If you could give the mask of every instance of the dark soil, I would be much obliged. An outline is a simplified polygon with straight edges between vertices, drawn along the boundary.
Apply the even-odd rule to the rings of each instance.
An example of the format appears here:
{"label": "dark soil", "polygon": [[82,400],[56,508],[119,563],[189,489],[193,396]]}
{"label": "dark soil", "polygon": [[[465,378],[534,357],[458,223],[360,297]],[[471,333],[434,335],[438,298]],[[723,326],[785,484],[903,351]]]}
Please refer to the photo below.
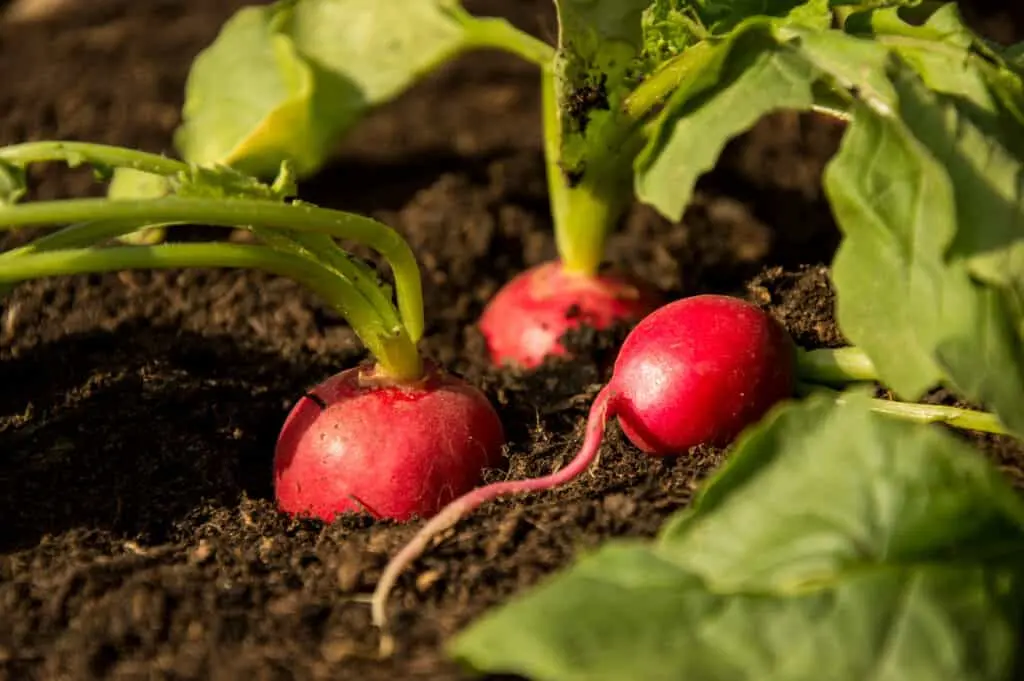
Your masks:
{"label": "dark soil", "polygon": [[[724,452],[705,448],[673,461],[644,459],[611,428],[599,469],[557,492],[489,505],[464,522],[406,576],[393,602],[399,647],[394,658],[379,662],[367,606],[357,599],[372,588],[387,557],[415,529],[351,518],[329,525],[289,520],[274,512],[269,481],[274,438],[287,410],[305,388],[362,357],[348,328],[292,282],[242,272],[188,271],[71,278],[25,284],[0,307],[0,679],[462,679],[438,651],[444,638],[487,609],[612,536],[651,536],[666,516],[686,505],[698,481],[720,462]],[[508,474],[521,477],[559,468],[579,445],[583,420],[619,333],[577,335],[578,358],[522,376],[488,370],[473,324],[483,301],[516,271],[553,256],[540,155],[536,77],[531,67],[489,53],[459,61],[365,122],[331,168],[302,188],[308,200],[380,216],[407,234],[423,264],[430,326],[425,348],[439,361],[483,388],[499,407],[510,438]],[[680,224],[669,224],[644,207],[633,210],[610,247],[610,259],[647,279],[671,297],[707,290],[744,292],[776,313],[802,345],[841,345],[825,270],[837,236],[818,189],[821,171],[842,130],[812,117],[786,114],[770,118],[731,146]],[[240,0],[93,1],[48,23],[0,27],[0,144],[59,136],[169,152],[188,63]],[[549,0],[468,3],[471,9],[504,14],[541,36],[552,35]],[[70,197],[96,192],[87,173],[50,168],[34,173],[36,198]],[[975,437],[975,441],[1018,482],[1024,481],[1024,451],[1004,439]],[[989,23],[997,37],[1008,38],[1006,15]]]}

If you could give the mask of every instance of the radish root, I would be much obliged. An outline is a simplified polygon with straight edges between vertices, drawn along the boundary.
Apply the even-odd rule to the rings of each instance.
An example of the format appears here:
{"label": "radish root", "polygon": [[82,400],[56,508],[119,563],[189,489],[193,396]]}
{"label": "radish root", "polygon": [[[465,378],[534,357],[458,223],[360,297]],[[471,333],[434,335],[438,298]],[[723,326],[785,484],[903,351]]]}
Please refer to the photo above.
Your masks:
{"label": "radish root", "polygon": [[426,523],[398,553],[394,555],[384,569],[371,598],[371,610],[372,622],[382,633],[380,653],[383,658],[393,653],[394,642],[388,631],[387,601],[400,575],[423,554],[432,540],[441,533],[457,524],[463,516],[485,503],[500,497],[542,491],[557,487],[573,480],[589,468],[597,459],[603,437],[613,393],[606,385],[596,397],[589,414],[583,443],[578,453],[565,467],[550,475],[526,480],[503,481],[475,489],[454,500]]}

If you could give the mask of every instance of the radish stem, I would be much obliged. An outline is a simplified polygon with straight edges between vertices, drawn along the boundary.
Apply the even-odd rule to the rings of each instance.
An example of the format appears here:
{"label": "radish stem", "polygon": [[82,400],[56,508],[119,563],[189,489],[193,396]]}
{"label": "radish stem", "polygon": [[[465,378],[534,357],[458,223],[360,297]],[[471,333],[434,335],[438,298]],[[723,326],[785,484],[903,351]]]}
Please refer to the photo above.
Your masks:
{"label": "radish stem", "polygon": [[[148,223],[134,220],[125,221],[107,220],[105,221],[82,222],[71,225],[37,238],[22,246],[0,253],[0,263],[7,259],[37,253],[69,248],[82,248],[124,235],[145,227]],[[4,212],[0,210],[0,216]]]}
{"label": "radish stem", "polygon": [[798,349],[797,370],[799,376],[806,381],[843,385],[858,382],[878,381],[878,375],[873,363],[864,351],[856,347],[843,347],[810,350]]}
{"label": "radish stem", "polygon": [[553,65],[541,71],[543,131],[546,171],[558,256],[565,270],[591,277],[596,276],[604,256],[607,236],[632,200],[632,161],[644,140],[641,136],[633,137],[627,134],[608,141],[608,147],[590,159],[581,177],[570,180],[561,162],[562,131]]}
{"label": "radish stem", "polygon": [[366,245],[382,254],[391,266],[395,280],[399,313],[411,339],[416,343],[422,336],[424,326],[422,292],[419,270],[410,246],[392,229],[376,221],[361,216],[303,205],[287,205],[261,199],[239,199],[227,200],[192,198],[167,197],[139,200],[77,199],[18,205],[0,209],[0,230],[61,223],[90,222],[99,233],[104,223],[117,222],[157,223],[170,222],[193,223],[224,227],[248,226],[270,228],[283,228],[287,231],[317,233],[340,239],[349,239]]}
{"label": "radish stem", "polygon": [[[960,429],[1003,435],[1012,435],[993,413],[950,406],[912,403],[876,398],[872,398],[869,403],[872,411],[906,421],[923,424],[937,423]],[[825,391],[835,394],[837,403],[842,405],[847,399],[835,390],[816,385],[800,384],[797,391],[804,395],[819,391]]]}
{"label": "radish stem", "polygon": [[[306,233],[249,226],[250,231],[265,243],[276,250],[309,258],[331,269],[340,276],[350,279],[383,317],[394,319],[394,325],[399,323],[390,302],[376,283],[357,267],[329,236],[322,234]],[[68,248],[81,248],[98,244],[109,239],[134,233],[146,226],[134,221],[100,221],[74,224],[35,240],[26,245],[0,254],[0,262],[7,258]],[[7,293],[9,286],[0,287],[0,294]],[[176,223],[161,223],[165,227]],[[151,245],[143,243],[136,245]]]}
{"label": "radish stem", "polygon": [[216,243],[203,243],[62,250],[25,255],[5,261],[0,269],[0,282],[16,282],[34,278],[138,269],[165,269],[191,267],[234,268],[254,268],[292,279],[310,288],[342,314],[387,375],[399,380],[419,378],[422,374],[422,362],[414,342],[402,326],[386,328],[370,303],[353,283],[308,259],[262,246]]}
{"label": "radish stem", "polygon": [[93,165],[128,168],[148,173],[166,176],[189,170],[189,165],[180,161],[155,154],[114,146],[92,143],[61,141],[44,141],[18,144],[0,147],[0,161],[18,165],[41,162],[58,161],[65,162],[72,166],[89,163]]}

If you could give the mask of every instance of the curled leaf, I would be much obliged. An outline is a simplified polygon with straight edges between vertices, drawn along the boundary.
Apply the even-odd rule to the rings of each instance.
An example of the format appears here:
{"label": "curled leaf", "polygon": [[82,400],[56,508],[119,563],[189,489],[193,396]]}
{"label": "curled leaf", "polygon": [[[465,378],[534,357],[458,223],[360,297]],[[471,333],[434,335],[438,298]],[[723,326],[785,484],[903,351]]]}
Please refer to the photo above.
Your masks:
{"label": "curled leaf", "polygon": [[175,144],[186,161],[203,166],[229,165],[249,174],[262,177],[273,176],[283,160],[292,162],[300,174],[310,173],[320,166],[328,154],[340,123],[333,117],[337,111],[336,102],[350,94],[335,88],[317,88],[318,72],[297,50],[287,30],[292,3],[279,3],[274,5],[243,8],[224,25],[216,40],[197,57],[187,80],[183,122],[175,135]]}
{"label": "curled leaf", "polygon": [[300,178],[319,170],[332,153],[334,144],[373,107],[390,100],[465,46],[464,13],[454,0],[283,0],[268,6],[243,8],[226,23],[215,41],[196,58],[188,78],[183,123],[176,134],[176,145],[186,160],[203,166],[228,165],[258,177],[272,178],[283,162],[288,162]]}

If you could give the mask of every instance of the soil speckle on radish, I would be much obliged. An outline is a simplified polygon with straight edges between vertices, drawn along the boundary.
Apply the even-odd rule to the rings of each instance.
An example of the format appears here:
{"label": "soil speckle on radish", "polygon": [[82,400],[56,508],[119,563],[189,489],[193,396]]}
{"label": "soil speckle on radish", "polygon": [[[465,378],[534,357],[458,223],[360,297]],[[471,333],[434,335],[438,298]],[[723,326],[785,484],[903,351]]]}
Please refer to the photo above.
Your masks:
{"label": "soil speckle on radish", "polygon": [[[291,519],[273,509],[272,466],[275,438],[291,405],[312,386],[364,357],[351,332],[311,294],[291,282],[251,272],[191,270],[82,277],[26,283],[0,305],[0,679],[387,680],[464,678],[438,651],[444,638],[489,608],[571,562],[578,552],[616,536],[652,536],[666,516],[687,505],[699,481],[722,462],[723,450],[701,447],[671,460],[644,457],[610,426],[599,466],[562,490],[487,504],[466,519],[404,575],[390,603],[398,650],[389,661],[376,660],[377,641],[363,597],[371,591],[387,559],[416,528],[351,516],[331,524]],[[447,67],[367,120],[343,147],[338,161],[302,187],[303,199],[382,217],[408,237],[423,265],[428,326],[424,349],[433,360],[482,389],[500,413],[510,445],[506,468],[488,478],[540,476],[565,464],[579,446],[585,416],[628,329],[576,329],[564,340],[575,359],[547,362],[534,373],[493,370],[475,323],[486,299],[518,271],[554,257],[540,150],[539,92],[535,68],[499,54],[478,54]],[[610,265],[650,282],[668,299],[700,292],[740,293],[771,311],[803,346],[841,344],[825,269],[838,235],[819,191],[820,171],[842,131],[814,117],[778,113],[730,145],[720,167],[702,179],[693,205],[676,225],[639,206],[631,210],[608,247]],[[46,20],[0,26],[0,144],[57,137],[104,142],[169,153],[189,62],[242,0],[89,0]],[[555,33],[550,0],[467,2],[473,12],[502,14],[547,39]],[[33,199],[98,195],[88,171],[45,167],[32,171]],[[1024,449],[1003,437],[969,436],[1024,489]],[[209,231],[183,226],[174,238],[208,239]],[[0,236],[0,249],[24,242],[27,233]],[[1009,16],[994,15],[993,27],[1005,31]]]}

